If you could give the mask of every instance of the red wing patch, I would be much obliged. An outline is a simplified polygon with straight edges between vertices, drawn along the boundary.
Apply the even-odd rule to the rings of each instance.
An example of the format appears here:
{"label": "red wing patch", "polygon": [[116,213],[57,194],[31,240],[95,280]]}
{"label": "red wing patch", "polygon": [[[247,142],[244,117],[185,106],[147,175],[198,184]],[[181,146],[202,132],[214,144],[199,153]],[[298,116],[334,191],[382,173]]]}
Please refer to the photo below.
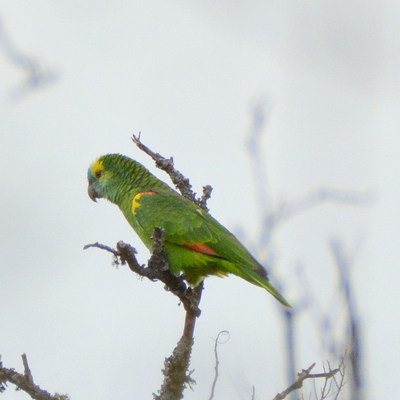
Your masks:
{"label": "red wing patch", "polygon": [[205,254],[219,257],[218,254],[206,245],[204,244],[185,244],[184,246],[189,248],[195,251]]}
{"label": "red wing patch", "polygon": [[148,191],[144,192],[141,192],[137,194],[140,195],[140,196],[146,194],[156,194],[156,192],[154,191]]}

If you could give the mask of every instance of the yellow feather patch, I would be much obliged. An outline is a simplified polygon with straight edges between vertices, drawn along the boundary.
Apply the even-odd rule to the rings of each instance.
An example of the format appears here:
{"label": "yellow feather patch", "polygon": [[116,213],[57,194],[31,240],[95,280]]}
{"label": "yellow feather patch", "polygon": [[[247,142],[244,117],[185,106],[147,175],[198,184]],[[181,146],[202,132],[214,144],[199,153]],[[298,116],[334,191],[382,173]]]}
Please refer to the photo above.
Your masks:
{"label": "yellow feather patch", "polygon": [[96,176],[96,172],[104,170],[104,166],[100,159],[96,159],[92,164],[90,168],[93,176]]}
{"label": "yellow feather patch", "polygon": [[147,192],[143,192],[136,194],[132,200],[132,204],[131,209],[133,214],[136,214],[137,208],[140,207],[139,199],[143,196],[141,195],[152,195],[157,193],[153,191],[145,191]]}
{"label": "yellow feather patch", "polygon": [[139,194],[135,195],[132,201],[132,204],[131,209],[133,214],[136,214],[136,211],[139,206],[140,208],[140,203],[137,201],[141,198],[142,194],[143,193],[137,193]]}

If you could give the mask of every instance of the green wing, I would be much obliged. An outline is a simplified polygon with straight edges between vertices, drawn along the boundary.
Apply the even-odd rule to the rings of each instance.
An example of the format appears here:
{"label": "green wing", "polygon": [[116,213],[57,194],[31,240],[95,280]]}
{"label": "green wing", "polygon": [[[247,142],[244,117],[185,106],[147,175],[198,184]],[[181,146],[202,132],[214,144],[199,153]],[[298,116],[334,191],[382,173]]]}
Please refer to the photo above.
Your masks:
{"label": "green wing", "polygon": [[183,245],[187,244],[204,243],[212,240],[212,234],[201,215],[197,212],[197,208],[193,203],[181,196],[171,190],[171,193],[146,193],[140,194],[140,198],[137,200],[138,206],[135,211],[137,221],[149,237],[151,235],[155,227],[163,228],[165,234],[165,240],[174,243]]}
{"label": "green wing", "polygon": [[266,278],[266,273],[264,269],[250,254],[234,235],[232,234],[209,214],[188,200],[174,192],[168,193],[142,194],[138,202],[140,204],[136,211],[136,217],[138,222],[148,235],[151,235],[155,227],[161,227],[165,232],[165,240],[171,243],[182,245],[207,245],[216,255],[242,267],[257,271],[262,277]]}

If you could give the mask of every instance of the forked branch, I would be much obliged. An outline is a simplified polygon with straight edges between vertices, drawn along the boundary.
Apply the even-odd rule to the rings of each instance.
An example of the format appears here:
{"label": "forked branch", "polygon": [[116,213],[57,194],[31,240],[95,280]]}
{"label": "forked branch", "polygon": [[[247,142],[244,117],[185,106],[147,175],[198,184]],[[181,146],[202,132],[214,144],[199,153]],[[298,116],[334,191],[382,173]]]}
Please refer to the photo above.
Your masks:
{"label": "forked branch", "polygon": [[330,370],[327,372],[315,374],[311,374],[311,370],[316,366],[314,362],[309,368],[301,370],[303,371],[298,373],[298,377],[296,381],[286,389],[282,392],[276,395],[273,400],[282,400],[286,398],[289,394],[295,390],[302,388],[303,382],[307,379],[313,379],[324,378],[327,380],[332,378],[340,371],[340,367],[333,370]]}
{"label": "forked branch", "polygon": [[0,393],[4,392],[8,384],[10,383],[16,386],[18,389],[23,391],[29,395],[32,399],[39,400],[69,400],[69,396],[65,395],[56,394],[52,395],[48,392],[40,388],[34,381],[28,362],[26,354],[22,354],[22,359],[24,367],[24,374],[20,373],[11,368],[5,368],[0,360]]}

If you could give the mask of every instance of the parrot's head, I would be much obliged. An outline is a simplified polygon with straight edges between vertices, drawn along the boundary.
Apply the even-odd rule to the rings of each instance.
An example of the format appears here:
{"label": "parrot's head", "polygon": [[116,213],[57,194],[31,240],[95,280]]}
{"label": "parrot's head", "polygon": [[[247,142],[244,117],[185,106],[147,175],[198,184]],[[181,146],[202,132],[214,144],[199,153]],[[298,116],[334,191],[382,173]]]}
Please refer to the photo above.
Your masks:
{"label": "parrot's head", "polygon": [[133,160],[119,154],[109,154],[97,158],[90,166],[88,170],[88,194],[91,199],[96,202],[98,198],[105,198],[115,203],[119,190],[120,192],[122,185],[126,185],[127,181],[124,177],[126,175],[125,171],[137,163]]}
{"label": "parrot's head", "polygon": [[104,198],[114,203],[118,204],[121,196],[143,185],[144,177],[151,175],[146,168],[137,162],[127,157],[120,154],[109,154],[97,158],[90,166],[88,170],[88,195],[94,202],[99,198]]}
{"label": "parrot's head", "polygon": [[111,171],[108,171],[105,167],[103,159],[108,156],[102,156],[95,160],[90,166],[87,173],[88,181],[88,194],[91,199],[96,202],[98,198],[103,198],[105,189],[107,185],[107,181],[111,178]]}

